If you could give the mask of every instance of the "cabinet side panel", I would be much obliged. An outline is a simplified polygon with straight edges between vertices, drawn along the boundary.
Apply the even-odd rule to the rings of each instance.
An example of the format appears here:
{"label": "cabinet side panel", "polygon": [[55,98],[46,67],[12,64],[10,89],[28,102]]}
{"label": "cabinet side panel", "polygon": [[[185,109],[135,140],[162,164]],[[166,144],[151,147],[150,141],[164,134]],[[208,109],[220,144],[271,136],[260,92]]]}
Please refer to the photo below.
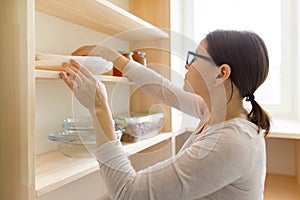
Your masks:
{"label": "cabinet side panel", "polygon": [[295,165],[295,142],[294,140],[284,139],[271,138],[267,138],[266,140],[267,154],[267,172],[269,173],[285,175],[291,176],[295,176],[296,172]]}
{"label": "cabinet side panel", "polygon": [[144,20],[158,27],[165,29],[169,29],[170,27],[170,0],[142,0],[144,1],[136,0],[129,0],[129,8],[130,12]]}
{"label": "cabinet side panel", "polygon": [[296,143],[296,158],[295,156],[296,162],[296,172],[297,180],[299,189],[300,191],[300,140],[297,140]]}
{"label": "cabinet side panel", "polygon": [[34,92],[33,53],[34,45],[33,24],[33,1],[29,0],[20,1],[14,0],[6,0],[1,1],[0,14],[0,33],[1,41],[0,45],[1,49],[0,60],[0,85],[1,89],[0,108],[0,174],[0,199],[19,200],[23,200],[34,199],[35,194],[34,189],[34,158],[33,154],[34,122]]}

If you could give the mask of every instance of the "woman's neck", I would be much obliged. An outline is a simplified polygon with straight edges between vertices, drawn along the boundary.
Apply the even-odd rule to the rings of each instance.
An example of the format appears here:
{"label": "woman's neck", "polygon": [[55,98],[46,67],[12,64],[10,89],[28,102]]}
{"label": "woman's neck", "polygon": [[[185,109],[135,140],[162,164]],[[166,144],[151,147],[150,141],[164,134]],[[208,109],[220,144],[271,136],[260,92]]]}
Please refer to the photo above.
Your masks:
{"label": "woman's neck", "polygon": [[211,118],[210,125],[215,124],[229,120],[235,118],[242,118],[247,120],[248,119],[247,115],[248,113],[246,109],[244,108],[243,103],[241,99],[232,97],[230,101],[226,103],[223,103],[215,104],[214,108],[210,107],[209,110]]}

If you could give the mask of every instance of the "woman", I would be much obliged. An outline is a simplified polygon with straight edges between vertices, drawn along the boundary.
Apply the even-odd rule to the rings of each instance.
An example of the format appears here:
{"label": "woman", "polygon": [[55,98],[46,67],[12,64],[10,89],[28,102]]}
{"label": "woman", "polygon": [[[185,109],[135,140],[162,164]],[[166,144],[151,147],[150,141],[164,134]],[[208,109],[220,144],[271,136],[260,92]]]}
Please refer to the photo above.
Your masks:
{"label": "woman", "polygon": [[[108,106],[106,92],[102,83],[98,82],[86,69],[73,60],[68,63],[63,63],[63,71],[60,76],[72,90],[81,103],[89,110],[93,118],[96,131],[96,137],[99,148],[95,154],[100,164],[100,171],[107,187],[111,199],[193,199],[252,200],[263,199],[264,184],[266,168],[265,145],[264,134],[268,134],[270,127],[270,118],[255,100],[254,92],[266,79],[269,67],[268,55],[266,47],[262,39],[255,33],[243,31],[232,31],[218,30],[208,34],[200,43],[195,52],[188,52],[184,90],[174,86],[165,78],[133,61],[129,61],[113,50],[100,46],[83,46],[72,54],[77,55],[98,55],[111,61],[132,81],[158,100],[168,105],[178,108],[184,112],[201,119],[199,126],[186,142],[180,151],[176,156],[143,170],[136,172],[123,151],[121,143],[116,140],[111,112]],[[243,99],[251,103],[252,108],[249,113],[243,106]]]}

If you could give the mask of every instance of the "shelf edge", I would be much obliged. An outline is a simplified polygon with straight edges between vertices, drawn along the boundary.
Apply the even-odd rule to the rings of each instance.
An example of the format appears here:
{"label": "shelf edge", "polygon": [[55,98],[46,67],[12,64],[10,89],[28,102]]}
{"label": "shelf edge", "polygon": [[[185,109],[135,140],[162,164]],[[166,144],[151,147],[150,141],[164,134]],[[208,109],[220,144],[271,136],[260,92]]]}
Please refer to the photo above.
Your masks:
{"label": "shelf edge", "polygon": [[[59,74],[60,73],[59,71],[43,70],[35,70],[35,76],[36,80],[61,80]],[[134,84],[134,83],[130,81],[127,77],[119,77],[115,76],[101,75],[97,75],[95,76],[103,82],[110,82],[115,83],[130,84],[128,85]]]}
{"label": "shelf edge", "polygon": [[[56,173],[42,177],[40,177],[36,181],[36,197],[41,196],[45,194],[61,187],[92,173],[97,171],[99,168],[98,162],[93,158],[81,159],[81,160],[74,158],[64,157],[58,150],[44,154],[40,155],[36,157],[37,162],[35,163],[42,163],[50,159],[50,163],[43,164],[48,167],[52,164],[55,166],[60,166],[58,170],[55,170]],[[147,139],[134,143],[123,143],[123,147],[128,156],[132,155],[148,148],[166,140],[170,139],[175,134],[171,132],[161,133],[151,138]],[[66,175],[66,171],[72,171],[70,172],[76,171],[73,175],[66,177],[62,177]],[[48,171],[42,168],[37,164],[36,169],[40,171]],[[61,164],[65,164],[66,166],[61,169]],[[51,159],[61,163],[51,162]],[[63,176],[60,175],[59,170],[63,171],[61,172]],[[80,167],[80,171],[78,170]],[[49,183],[45,182],[49,181]]]}

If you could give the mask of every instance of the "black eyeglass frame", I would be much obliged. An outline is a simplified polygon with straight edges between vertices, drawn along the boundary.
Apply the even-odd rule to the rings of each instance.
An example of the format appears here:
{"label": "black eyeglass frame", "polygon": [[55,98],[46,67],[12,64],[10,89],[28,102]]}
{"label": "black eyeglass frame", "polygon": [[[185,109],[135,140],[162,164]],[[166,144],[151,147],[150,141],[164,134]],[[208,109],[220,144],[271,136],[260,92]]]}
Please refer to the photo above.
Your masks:
{"label": "black eyeglass frame", "polygon": [[188,51],[187,57],[186,59],[186,63],[187,65],[191,65],[194,61],[194,58],[189,64],[188,60],[189,62],[189,56],[190,54],[197,57],[209,62],[215,64],[215,63],[212,58],[198,54],[192,51]]}

